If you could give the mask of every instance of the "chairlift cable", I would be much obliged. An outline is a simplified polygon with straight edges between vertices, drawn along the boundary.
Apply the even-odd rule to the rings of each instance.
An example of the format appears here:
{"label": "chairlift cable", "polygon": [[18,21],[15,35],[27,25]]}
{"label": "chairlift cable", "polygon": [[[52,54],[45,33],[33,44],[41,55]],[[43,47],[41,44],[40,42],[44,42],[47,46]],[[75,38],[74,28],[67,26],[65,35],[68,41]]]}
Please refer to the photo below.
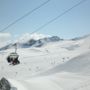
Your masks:
{"label": "chairlift cable", "polygon": [[70,8],[66,10],[65,11],[54,18],[41,26],[34,31],[30,33],[32,34],[38,31],[39,31],[48,25],[55,21],[69,12],[73,9],[80,5],[86,1],[88,0],[81,0],[81,1]]}
{"label": "chairlift cable", "polygon": [[14,21],[10,24],[6,26],[6,27],[1,30],[0,31],[1,32],[5,31],[12,26],[18,22],[31,14],[40,8],[47,4],[50,0],[48,0],[46,1],[37,7],[27,13]]}

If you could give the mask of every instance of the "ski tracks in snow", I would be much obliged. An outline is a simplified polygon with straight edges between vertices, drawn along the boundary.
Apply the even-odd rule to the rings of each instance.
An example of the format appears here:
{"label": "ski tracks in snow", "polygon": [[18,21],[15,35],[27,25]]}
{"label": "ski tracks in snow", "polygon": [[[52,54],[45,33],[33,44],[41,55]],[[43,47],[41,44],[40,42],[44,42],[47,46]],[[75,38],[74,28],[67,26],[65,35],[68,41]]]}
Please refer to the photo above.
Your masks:
{"label": "ski tracks in snow", "polygon": [[30,79],[25,81],[21,81],[11,80],[12,79],[9,80],[12,85],[13,86],[17,88],[17,90],[63,90],[63,88],[62,88],[57,84],[51,80],[47,78],[32,78],[34,79]]}
{"label": "ski tracks in snow", "polygon": [[90,90],[90,80],[86,80],[88,81],[85,81],[81,83],[75,88],[72,90]]}

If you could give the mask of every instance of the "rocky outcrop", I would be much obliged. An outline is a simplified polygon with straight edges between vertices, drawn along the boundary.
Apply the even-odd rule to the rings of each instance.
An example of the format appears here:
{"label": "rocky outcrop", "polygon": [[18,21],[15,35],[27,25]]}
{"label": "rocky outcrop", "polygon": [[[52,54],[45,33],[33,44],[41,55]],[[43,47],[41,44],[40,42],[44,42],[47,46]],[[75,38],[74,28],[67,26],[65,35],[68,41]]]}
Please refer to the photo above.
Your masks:
{"label": "rocky outcrop", "polygon": [[4,78],[3,77],[0,81],[0,90],[11,90],[11,86],[8,80]]}

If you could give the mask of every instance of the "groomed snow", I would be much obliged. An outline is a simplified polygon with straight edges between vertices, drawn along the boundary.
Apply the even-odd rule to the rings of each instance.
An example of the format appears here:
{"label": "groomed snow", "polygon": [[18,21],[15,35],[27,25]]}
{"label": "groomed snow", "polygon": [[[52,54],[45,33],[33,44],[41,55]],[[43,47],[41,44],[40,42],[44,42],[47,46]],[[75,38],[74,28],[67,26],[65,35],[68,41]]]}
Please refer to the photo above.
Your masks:
{"label": "groomed snow", "polygon": [[[82,39],[73,41],[71,40],[67,40],[54,43],[50,43],[40,48],[19,48],[18,50],[18,54],[20,55],[19,59],[21,63],[18,65],[14,66],[7,63],[6,58],[7,57],[9,53],[14,51],[14,49],[9,49],[4,51],[0,51],[0,78],[5,77],[9,80],[12,86],[13,87],[17,88],[17,90],[90,90],[90,51],[90,36],[89,36]],[[11,89],[14,90],[13,88]]]}

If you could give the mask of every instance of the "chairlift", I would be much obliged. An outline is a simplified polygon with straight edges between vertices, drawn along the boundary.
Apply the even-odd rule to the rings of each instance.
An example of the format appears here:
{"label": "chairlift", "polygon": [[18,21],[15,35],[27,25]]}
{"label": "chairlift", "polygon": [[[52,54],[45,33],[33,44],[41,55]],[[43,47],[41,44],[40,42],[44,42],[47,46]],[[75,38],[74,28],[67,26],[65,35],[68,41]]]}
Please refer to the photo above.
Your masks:
{"label": "chairlift", "polygon": [[20,61],[18,60],[19,56],[17,53],[17,44],[15,44],[15,52],[11,52],[8,56],[7,58],[7,62],[11,64],[11,65],[15,65],[20,64]]}

